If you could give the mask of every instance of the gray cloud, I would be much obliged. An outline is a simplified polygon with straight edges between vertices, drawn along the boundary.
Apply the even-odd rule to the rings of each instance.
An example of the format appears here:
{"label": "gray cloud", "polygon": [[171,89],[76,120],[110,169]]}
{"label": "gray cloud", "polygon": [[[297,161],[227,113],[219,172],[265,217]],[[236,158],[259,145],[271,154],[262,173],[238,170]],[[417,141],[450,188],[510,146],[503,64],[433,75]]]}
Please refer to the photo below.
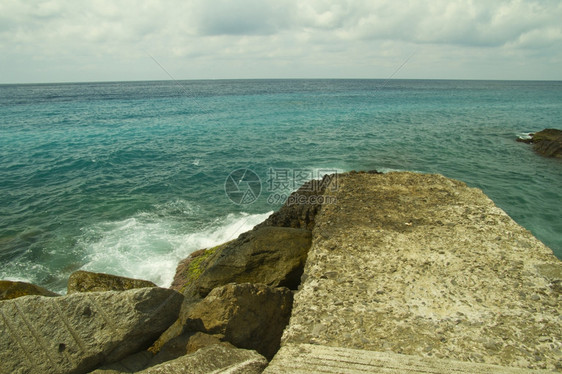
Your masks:
{"label": "gray cloud", "polygon": [[241,0],[237,1],[225,0],[218,0],[211,3],[204,0],[193,1],[192,8],[193,12],[190,15],[191,20],[196,26],[196,30],[199,35],[270,35],[288,27],[291,20],[291,16],[292,2],[283,0],[272,1],[254,0]]}
{"label": "gray cloud", "polygon": [[[559,67],[562,62],[562,3],[558,1],[508,0],[489,1],[473,0],[392,1],[352,0],[217,0],[121,1],[99,0],[88,2],[58,0],[14,1],[0,1],[0,82],[71,80],[168,79],[147,55],[154,55],[179,78],[314,77],[386,77],[414,51],[418,51],[399,76],[411,78],[562,79]],[[441,66],[438,71],[431,66]]]}

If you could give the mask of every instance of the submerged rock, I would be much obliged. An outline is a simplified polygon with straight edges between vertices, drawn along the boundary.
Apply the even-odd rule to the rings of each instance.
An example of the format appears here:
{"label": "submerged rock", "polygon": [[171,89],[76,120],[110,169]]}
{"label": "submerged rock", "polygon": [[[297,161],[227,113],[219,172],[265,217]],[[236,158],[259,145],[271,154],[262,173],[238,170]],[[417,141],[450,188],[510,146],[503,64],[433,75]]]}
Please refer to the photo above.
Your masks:
{"label": "submerged rock", "polygon": [[133,353],[146,348],[177,318],[183,298],[182,295],[173,290],[158,288],[143,288],[143,289],[115,292],[81,293],[53,298],[38,296],[31,296],[0,302],[0,365],[2,373],[81,373],[90,371],[101,365],[118,361]]}
{"label": "submerged rock", "polygon": [[311,242],[311,233],[307,230],[279,227],[271,227],[265,226],[241,235],[238,239],[203,252],[195,257],[189,258],[179,269],[182,277],[186,282],[181,288],[183,293],[188,296],[204,297],[215,288],[230,283],[260,283],[275,287],[287,287],[291,289],[296,289],[300,283],[300,279]]}
{"label": "submerged rock", "polygon": [[150,287],[157,287],[157,285],[149,281],[124,277],[109,274],[89,272],[80,270],[71,274],[68,281],[67,292],[69,294],[80,292],[122,291],[132,289]]}
{"label": "submerged rock", "polygon": [[24,296],[32,295],[49,296],[47,297],[61,296],[58,294],[50,291],[44,288],[30,283],[14,281],[4,280],[0,280],[0,301],[13,299]]}
{"label": "submerged rock", "polygon": [[562,158],[562,130],[554,129],[546,129],[533,134],[528,134],[531,136],[528,138],[520,138],[516,140],[525,143],[533,144],[533,149],[538,153],[545,156],[549,157],[553,157]]}

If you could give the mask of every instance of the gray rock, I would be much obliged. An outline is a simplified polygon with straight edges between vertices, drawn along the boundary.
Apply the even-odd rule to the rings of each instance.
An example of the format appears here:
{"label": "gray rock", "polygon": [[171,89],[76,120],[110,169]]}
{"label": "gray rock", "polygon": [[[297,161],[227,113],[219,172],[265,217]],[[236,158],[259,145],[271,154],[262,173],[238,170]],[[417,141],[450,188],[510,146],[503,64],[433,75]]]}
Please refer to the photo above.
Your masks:
{"label": "gray rock", "polygon": [[289,320],[292,307],[292,292],[285,288],[274,288],[259,284],[231,284],[216,288],[203,300],[190,309],[185,319],[185,327],[187,331],[199,331],[211,334],[221,334],[225,340],[241,348],[254,349],[270,360],[278,350],[282,333]]}
{"label": "gray rock", "polygon": [[68,281],[67,294],[70,294],[78,292],[90,292],[113,291],[122,291],[131,289],[151,287],[158,287],[154,283],[149,281],[118,276],[114,275],[84,271],[80,270],[71,274]]}
{"label": "gray rock", "polygon": [[265,358],[254,351],[241,349],[236,348],[229,344],[222,343],[203,348],[192,354],[187,355],[138,372],[140,374],[182,374],[186,373],[195,374],[219,373],[240,374],[261,374],[267,365],[267,361]]}
{"label": "gray rock", "polygon": [[50,296],[48,297],[61,296],[44,288],[30,283],[14,281],[4,280],[0,280],[0,301],[4,300],[8,300],[24,296],[33,295]]}
{"label": "gray rock", "polygon": [[176,320],[183,299],[182,295],[173,290],[158,288],[144,288],[120,292],[108,292],[82,293],[54,298],[38,296],[29,296],[0,303],[0,373],[75,373],[86,372],[104,364],[115,362],[150,345],[158,336]]}
{"label": "gray rock", "polygon": [[295,290],[300,283],[300,279],[311,243],[311,233],[306,230],[276,227],[265,227],[243,234],[236,240],[224,246],[214,254],[205,268],[200,270],[201,275],[184,291],[187,296],[198,295],[204,298],[213,288],[230,283],[260,283],[276,287],[287,287]]}

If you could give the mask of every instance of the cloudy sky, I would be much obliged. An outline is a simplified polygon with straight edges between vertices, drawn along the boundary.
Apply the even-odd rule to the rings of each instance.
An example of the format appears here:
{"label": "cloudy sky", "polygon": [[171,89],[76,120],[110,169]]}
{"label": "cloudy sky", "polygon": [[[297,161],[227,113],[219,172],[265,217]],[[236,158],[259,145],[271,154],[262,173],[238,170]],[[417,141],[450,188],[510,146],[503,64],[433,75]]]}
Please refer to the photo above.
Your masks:
{"label": "cloudy sky", "polygon": [[562,80],[562,1],[557,0],[211,0],[0,0],[0,83],[148,80],[233,78],[382,78],[467,79],[531,79]]}

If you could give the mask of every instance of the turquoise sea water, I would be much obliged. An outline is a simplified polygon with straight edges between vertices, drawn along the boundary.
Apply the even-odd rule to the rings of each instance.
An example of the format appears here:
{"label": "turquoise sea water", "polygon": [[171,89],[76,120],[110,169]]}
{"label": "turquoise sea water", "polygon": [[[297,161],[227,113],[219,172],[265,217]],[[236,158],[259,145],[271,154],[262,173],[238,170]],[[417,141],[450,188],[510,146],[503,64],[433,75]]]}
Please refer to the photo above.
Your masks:
{"label": "turquoise sea water", "polygon": [[[68,275],[79,268],[148,279],[165,286],[171,282],[177,262],[194,250],[227,241],[264,219],[304,177],[355,169],[404,170],[443,174],[484,190],[508,214],[562,256],[562,161],[539,157],[527,145],[515,142],[516,136],[549,127],[562,128],[562,82],[377,80],[243,80],[239,81],[181,81],[24,85],[0,85],[0,279],[26,280],[63,292]],[[250,169],[261,179],[261,196],[251,204],[234,204],[225,193],[225,180],[236,169]]]}

